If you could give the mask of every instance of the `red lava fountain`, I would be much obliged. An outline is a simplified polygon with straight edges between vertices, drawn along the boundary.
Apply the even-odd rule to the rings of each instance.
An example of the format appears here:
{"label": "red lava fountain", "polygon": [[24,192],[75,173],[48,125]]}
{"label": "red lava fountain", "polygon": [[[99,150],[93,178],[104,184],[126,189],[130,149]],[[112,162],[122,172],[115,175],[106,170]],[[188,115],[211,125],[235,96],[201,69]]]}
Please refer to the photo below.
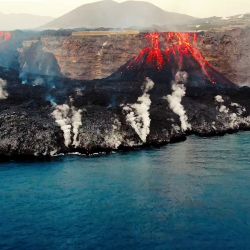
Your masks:
{"label": "red lava fountain", "polygon": [[10,32],[6,32],[0,31],[0,42],[4,41],[8,41],[7,42],[11,40],[12,38],[12,36]]}
{"label": "red lava fountain", "polygon": [[[146,63],[157,68],[160,72],[164,67],[169,65],[172,58],[177,64],[180,71],[183,67],[185,58],[193,58],[200,66],[203,72],[214,85],[215,83],[212,77],[209,73],[207,69],[212,67],[205,58],[200,51],[197,46],[198,40],[198,33],[186,33],[170,32],[168,33],[151,33],[146,35],[146,38],[149,44],[149,46],[143,49],[136,58],[134,62],[139,63],[145,60]],[[165,43],[165,48],[163,47]]]}
{"label": "red lava fountain", "polygon": [[154,65],[156,66],[158,70],[162,70],[164,66],[164,57],[161,48],[160,38],[160,34],[158,33],[152,33],[146,35],[146,38],[149,42],[151,46],[149,47],[144,48],[140,53],[138,57],[136,58],[136,62],[138,63],[141,62],[146,56],[146,62],[149,64]]}

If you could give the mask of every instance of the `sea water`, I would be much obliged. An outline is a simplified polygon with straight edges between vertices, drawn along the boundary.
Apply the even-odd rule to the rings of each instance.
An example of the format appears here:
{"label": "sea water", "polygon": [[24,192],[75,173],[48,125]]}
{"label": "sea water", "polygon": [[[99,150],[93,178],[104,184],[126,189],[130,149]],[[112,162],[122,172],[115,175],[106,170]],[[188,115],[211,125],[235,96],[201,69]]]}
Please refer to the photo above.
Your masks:
{"label": "sea water", "polygon": [[189,137],[187,141],[166,146],[161,148],[89,158],[75,156],[61,157],[50,162],[20,163],[8,163],[0,165],[0,249],[30,250],[61,249],[169,249],[199,250],[206,249],[250,249],[250,132],[244,132],[222,137],[207,138]]}

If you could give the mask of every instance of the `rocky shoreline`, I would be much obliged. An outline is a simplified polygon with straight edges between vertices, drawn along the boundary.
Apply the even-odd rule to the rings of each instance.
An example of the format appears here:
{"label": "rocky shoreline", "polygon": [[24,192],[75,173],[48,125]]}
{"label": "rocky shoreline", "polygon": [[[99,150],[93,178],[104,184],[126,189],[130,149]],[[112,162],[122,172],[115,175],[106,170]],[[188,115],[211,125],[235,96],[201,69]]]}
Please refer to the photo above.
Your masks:
{"label": "rocky shoreline", "polygon": [[[58,104],[53,104],[52,100],[47,100],[48,90],[43,87],[18,84],[9,82],[7,86],[8,98],[0,100],[0,157],[2,161],[11,160],[36,160],[53,159],[54,156],[63,154],[78,153],[87,156],[99,153],[104,153],[108,154],[114,151],[121,151],[136,150],[142,148],[155,147],[186,140],[188,135],[209,136],[218,136],[250,129],[250,122],[249,118],[250,106],[249,98],[250,94],[250,88],[245,87],[234,90],[214,89],[214,91],[201,89],[195,90],[187,86],[187,93],[181,100],[190,128],[183,132],[180,116],[171,109],[166,96],[171,94],[171,90],[167,84],[158,82],[146,95],[150,100],[149,107],[145,93],[145,81],[132,82],[120,82],[103,80],[102,82],[96,81],[90,82],[72,82],[70,88],[63,86],[52,90]],[[139,117],[137,125],[128,120],[129,114],[134,114],[135,119]],[[52,113],[56,111],[61,112],[57,118]],[[74,121],[73,117],[77,118],[76,114],[80,114],[80,120]],[[147,131],[145,141],[142,130]],[[124,105],[130,109],[124,111]],[[142,96],[146,100],[139,100]],[[67,137],[69,142],[65,144]]]}
{"label": "rocky shoreline", "polygon": [[189,133],[188,135],[184,135],[174,138],[170,139],[170,141],[157,143],[157,142],[150,144],[150,143],[135,147],[121,147],[117,149],[98,148],[98,147],[92,149],[92,151],[81,150],[75,151],[73,148],[72,152],[62,153],[57,154],[52,156],[53,155],[45,155],[19,154],[15,155],[15,154],[8,155],[4,154],[0,154],[0,163],[9,162],[39,162],[60,160],[62,157],[69,156],[77,156],[85,158],[94,157],[107,156],[116,153],[123,153],[136,151],[141,150],[148,150],[152,149],[152,150],[166,146],[170,144],[179,143],[186,141],[189,136],[197,136],[202,138],[206,138],[219,137],[226,136],[230,134],[237,134],[237,133],[250,131],[250,128],[242,128],[238,129],[231,129],[227,131],[219,132],[205,133],[207,134]]}

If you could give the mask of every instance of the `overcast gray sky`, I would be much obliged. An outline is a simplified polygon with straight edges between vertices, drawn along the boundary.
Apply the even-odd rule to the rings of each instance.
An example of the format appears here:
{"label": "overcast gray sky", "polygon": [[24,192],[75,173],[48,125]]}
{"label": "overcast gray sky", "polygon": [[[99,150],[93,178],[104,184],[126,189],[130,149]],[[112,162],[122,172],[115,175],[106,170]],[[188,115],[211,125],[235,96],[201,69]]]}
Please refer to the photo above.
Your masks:
{"label": "overcast gray sky", "polygon": [[[219,16],[226,16],[233,15],[250,12],[250,0],[146,0],[168,11],[172,11],[187,14],[198,17]],[[0,0],[0,12],[7,13],[28,13],[38,15],[43,15],[57,17],[64,14],[73,9],[81,5],[86,3],[95,2],[95,0]],[[117,0],[117,2],[124,2],[120,0]]]}

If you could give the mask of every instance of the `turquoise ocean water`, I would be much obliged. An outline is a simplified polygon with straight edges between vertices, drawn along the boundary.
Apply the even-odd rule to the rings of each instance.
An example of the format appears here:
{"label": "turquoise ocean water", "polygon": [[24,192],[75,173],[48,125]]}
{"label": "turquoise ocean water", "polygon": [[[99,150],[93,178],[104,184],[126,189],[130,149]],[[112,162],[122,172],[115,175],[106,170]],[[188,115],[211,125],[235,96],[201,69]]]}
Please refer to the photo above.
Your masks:
{"label": "turquoise ocean water", "polygon": [[243,132],[238,134],[221,137],[205,138],[190,137],[187,141],[156,149],[89,158],[74,156],[63,157],[50,162],[22,163],[5,163],[0,165],[0,250],[13,249],[18,250],[73,249],[182,249],[186,250],[219,249],[250,249],[250,132]]}

